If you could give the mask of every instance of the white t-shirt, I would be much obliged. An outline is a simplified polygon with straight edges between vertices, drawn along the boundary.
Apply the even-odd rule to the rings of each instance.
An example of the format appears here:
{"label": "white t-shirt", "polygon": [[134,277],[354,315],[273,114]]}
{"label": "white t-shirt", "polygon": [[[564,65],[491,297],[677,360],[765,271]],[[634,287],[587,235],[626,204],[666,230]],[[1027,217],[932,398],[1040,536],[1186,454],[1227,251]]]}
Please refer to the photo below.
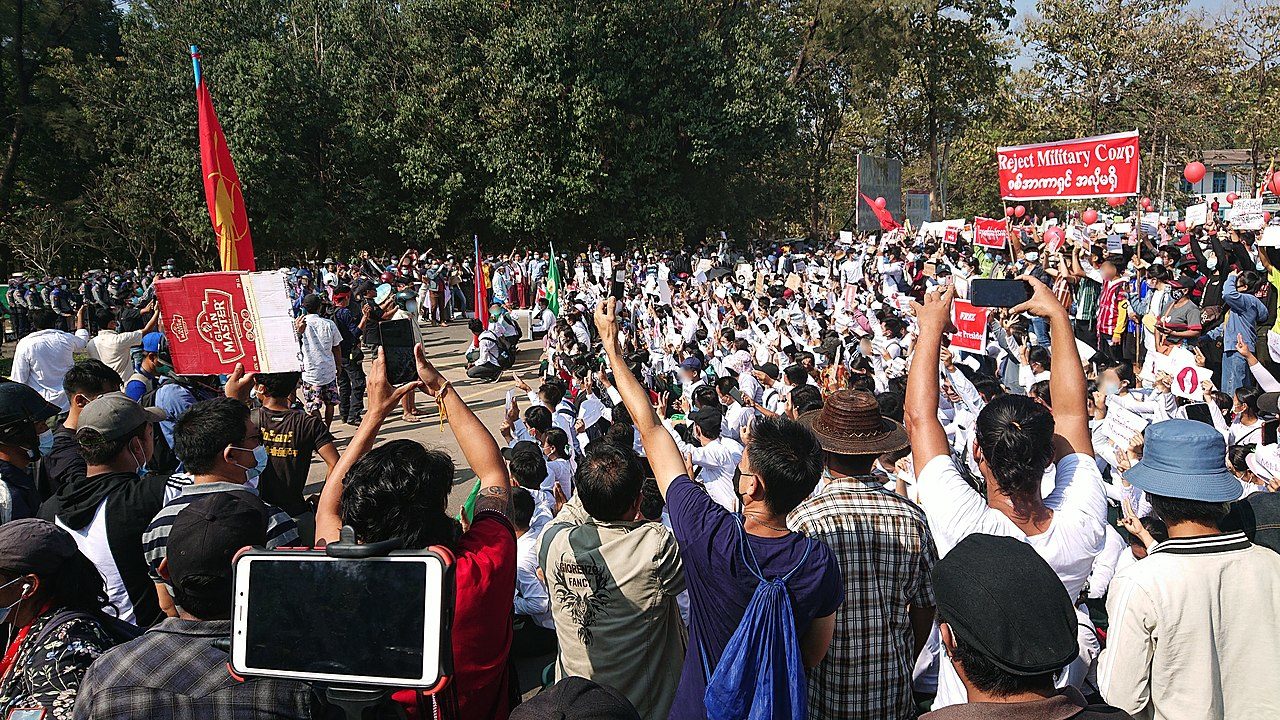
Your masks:
{"label": "white t-shirt", "polygon": [[[960,540],[974,533],[1011,537],[1027,542],[1055,571],[1073,600],[1078,597],[1106,540],[1106,503],[1101,474],[1092,456],[1071,454],[1058,461],[1055,487],[1043,502],[1054,513],[1048,531],[1029,537],[1003,513],[987,505],[986,500],[966,482],[956,470],[950,456],[936,456],[918,473],[916,484],[940,557],[945,556]],[[933,709],[967,702],[967,695],[950,662],[945,660],[940,664],[938,693]]]}
{"label": "white t-shirt", "polygon": [[307,315],[301,342],[303,356],[301,380],[311,385],[322,386],[337,381],[337,368],[333,350],[341,341],[341,336],[336,324],[332,321],[317,315]]}

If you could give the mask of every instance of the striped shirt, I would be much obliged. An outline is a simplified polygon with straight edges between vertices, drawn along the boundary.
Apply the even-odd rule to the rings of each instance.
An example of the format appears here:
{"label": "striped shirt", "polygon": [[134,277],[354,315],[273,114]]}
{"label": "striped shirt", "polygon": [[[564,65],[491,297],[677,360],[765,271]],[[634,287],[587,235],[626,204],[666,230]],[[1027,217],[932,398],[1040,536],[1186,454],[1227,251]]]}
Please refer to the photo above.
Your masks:
{"label": "striped shirt", "polygon": [[1115,331],[1119,316],[1119,305],[1124,296],[1126,282],[1120,278],[1114,278],[1104,284],[1100,295],[1097,318],[1097,330],[1100,335],[1109,336]]}
{"label": "striped shirt", "polygon": [[[191,503],[208,493],[233,491],[254,492],[239,484],[224,482],[185,485],[174,498],[167,501],[148,526],[143,536],[143,551],[152,580],[157,583],[166,582],[159,572],[159,568],[167,554],[167,540],[178,513]],[[288,547],[299,539],[299,534],[296,523],[288,514],[273,506],[266,505],[271,514],[267,529],[267,548]]]}

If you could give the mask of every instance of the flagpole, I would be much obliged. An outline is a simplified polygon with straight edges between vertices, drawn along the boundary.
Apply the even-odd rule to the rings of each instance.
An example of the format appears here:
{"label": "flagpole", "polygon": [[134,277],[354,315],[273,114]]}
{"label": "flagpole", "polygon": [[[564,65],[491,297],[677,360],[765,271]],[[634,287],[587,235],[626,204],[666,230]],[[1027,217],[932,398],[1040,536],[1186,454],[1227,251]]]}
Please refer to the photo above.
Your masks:
{"label": "flagpole", "polygon": [[200,85],[202,76],[200,62],[200,53],[197,45],[192,44],[190,47],[190,53],[192,59],[195,83],[197,87]]}

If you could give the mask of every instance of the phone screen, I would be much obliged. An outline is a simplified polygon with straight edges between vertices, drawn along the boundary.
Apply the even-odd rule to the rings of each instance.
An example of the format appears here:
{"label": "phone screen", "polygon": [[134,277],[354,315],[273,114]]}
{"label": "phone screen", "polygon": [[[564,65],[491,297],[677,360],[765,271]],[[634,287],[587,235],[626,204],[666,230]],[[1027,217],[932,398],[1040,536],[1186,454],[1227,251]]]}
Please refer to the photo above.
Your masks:
{"label": "phone screen", "polygon": [[250,555],[237,561],[236,608],[233,631],[233,665],[239,674],[314,679],[359,679],[365,683],[428,687],[444,674],[440,649],[448,641],[443,612],[443,565],[433,556],[336,559],[317,553],[312,557]]}
{"label": "phone screen", "polygon": [[984,279],[979,278],[970,281],[970,300],[973,305],[981,307],[1013,307],[1023,303],[1030,299],[1032,292],[1030,284],[1022,280],[1006,280]]}
{"label": "phone screen", "polygon": [[394,385],[399,385],[414,380],[417,376],[416,361],[414,355],[415,338],[410,318],[382,322],[378,324],[387,369],[388,381]]}
{"label": "phone screen", "polygon": [[620,302],[625,300],[625,293],[626,269],[616,269],[611,285],[610,292],[611,297],[615,298]]}

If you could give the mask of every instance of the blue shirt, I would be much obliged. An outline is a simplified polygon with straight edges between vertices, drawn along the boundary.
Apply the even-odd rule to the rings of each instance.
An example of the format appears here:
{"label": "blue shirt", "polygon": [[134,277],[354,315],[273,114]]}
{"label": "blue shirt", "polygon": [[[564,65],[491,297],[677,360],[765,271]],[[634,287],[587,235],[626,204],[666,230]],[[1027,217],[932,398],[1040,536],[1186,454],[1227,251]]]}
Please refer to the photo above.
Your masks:
{"label": "blue shirt", "polygon": [[174,447],[174,440],[173,435],[175,422],[197,401],[192,392],[182,385],[174,382],[168,382],[161,385],[156,392],[155,401],[155,406],[164,410],[168,413],[168,419],[159,423],[163,435],[170,447]]}
{"label": "blue shirt", "polygon": [[1223,300],[1230,310],[1224,325],[1223,344],[1225,352],[1234,352],[1236,335],[1240,335],[1246,345],[1251,351],[1255,349],[1257,335],[1256,331],[1258,323],[1268,314],[1265,304],[1255,296],[1240,293],[1237,288],[1237,275],[1234,271],[1227,278],[1223,286],[1222,293]]}
{"label": "blue shirt", "polygon": [[[742,535],[736,518],[711,498],[703,486],[682,474],[668,488],[666,499],[670,522],[680,546],[690,601],[690,637],[679,685],[669,718],[673,720],[706,720],[705,700],[706,684],[700,650],[705,652],[708,667],[714,669],[742,618],[759,582],[743,561]],[[803,637],[813,619],[834,614],[844,599],[844,583],[834,554],[823,541],[815,539],[805,559],[806,537],[798,533],[791,533],[777,539],[745,535],[764,578],[781,577],[805,561],[786,583],[792,603],[797,635]]]}

